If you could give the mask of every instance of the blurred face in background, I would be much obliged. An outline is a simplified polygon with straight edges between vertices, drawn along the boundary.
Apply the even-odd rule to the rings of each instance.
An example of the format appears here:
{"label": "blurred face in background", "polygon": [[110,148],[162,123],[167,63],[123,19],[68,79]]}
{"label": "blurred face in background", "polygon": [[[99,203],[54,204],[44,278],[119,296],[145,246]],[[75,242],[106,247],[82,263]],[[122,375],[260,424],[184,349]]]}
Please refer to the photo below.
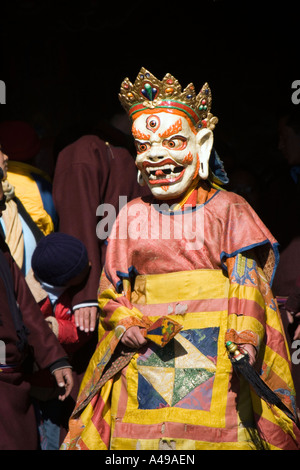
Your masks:
{"label": "blurred face in background", "polygon": [[0,145],[0,167],[2,168],[3,172],[3,180],[5,180],[7,176],[8,164],[8,156],[4,153],[2,149],[1,144]]}
{"label": "blurred face in background", "polygon": [[287,124],[287,118],[282,118],[279,123],[279,149],[282,153],[284,157],[288,161],[289,166],[300,165],[300,136],[292,127]]}

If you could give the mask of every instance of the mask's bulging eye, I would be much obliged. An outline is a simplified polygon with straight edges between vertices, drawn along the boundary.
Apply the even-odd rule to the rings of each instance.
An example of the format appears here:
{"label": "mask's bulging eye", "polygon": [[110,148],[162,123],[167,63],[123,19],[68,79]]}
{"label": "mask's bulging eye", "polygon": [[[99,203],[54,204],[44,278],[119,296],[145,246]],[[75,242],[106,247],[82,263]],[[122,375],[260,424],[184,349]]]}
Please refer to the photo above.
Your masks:
{"label": "mask's bulging eye", "polygon": [[165,147],[172,150],[182,150],[186,147],[187,143],[187,139],[181,136],[175,136],[169,139],[165,139],[162,144]]}
{"label": "mask's bulging eye", "polygon": [[150,147],[150,143],[146,142],[141,142],[135,141],[135,143],[136,149],[138,153],[142,153],[149,149]]}

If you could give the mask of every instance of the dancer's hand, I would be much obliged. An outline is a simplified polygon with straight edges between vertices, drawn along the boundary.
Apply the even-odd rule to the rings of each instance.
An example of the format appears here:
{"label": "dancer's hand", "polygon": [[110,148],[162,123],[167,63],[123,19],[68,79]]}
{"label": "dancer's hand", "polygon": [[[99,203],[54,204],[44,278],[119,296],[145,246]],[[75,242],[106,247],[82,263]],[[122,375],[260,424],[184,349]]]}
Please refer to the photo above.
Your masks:
{"label": "dancer's hand", "polygon": [[256,359],[257,350],[256,349],[253,345],[249,344],[242,344],[238,346],[240,347],[241,352],[245,351],[247,352],[249,357],[249,361],[250,365],[253,365],[255,363]]}
{"label": "dancer's hand", "polygon": [[121,342],[126,346],[130,348],[136,349],[137,348],[138,349],[146,344],[147,342],[142,332],[142,331],[146,332],[146,329],[143,329],[137,326],[132,326],[124,333],[121,339]]}

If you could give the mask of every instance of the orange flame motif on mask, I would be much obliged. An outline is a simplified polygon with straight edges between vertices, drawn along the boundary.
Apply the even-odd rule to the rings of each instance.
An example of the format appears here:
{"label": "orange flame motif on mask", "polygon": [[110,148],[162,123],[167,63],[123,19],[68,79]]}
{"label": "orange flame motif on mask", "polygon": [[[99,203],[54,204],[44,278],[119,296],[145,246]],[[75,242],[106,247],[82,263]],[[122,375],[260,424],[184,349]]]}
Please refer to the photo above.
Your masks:
{"label": "orange flame motif on mask", "polygon": [[191,152],[190,152],[184,157],[183,162],[185,164],[191,164],[193,161],[193,156]]}
{"label": "orange flame motif on mask", "polygon": [[132,129],[132,134],[134,138],[141,140],[148,140],[150,139],[150,135],[149,134],[145,134],[143,133],[139,130],[134,127],[136,126],[133,126]]}
{"label": "orange flame motif on mask", "polygon": [[169,136],[173,135],[182,130],[182,121],[183,120],[179,119],[177,121],[162,133],[159,134],[159,137],[163,139],[166,138],[171,137]]}

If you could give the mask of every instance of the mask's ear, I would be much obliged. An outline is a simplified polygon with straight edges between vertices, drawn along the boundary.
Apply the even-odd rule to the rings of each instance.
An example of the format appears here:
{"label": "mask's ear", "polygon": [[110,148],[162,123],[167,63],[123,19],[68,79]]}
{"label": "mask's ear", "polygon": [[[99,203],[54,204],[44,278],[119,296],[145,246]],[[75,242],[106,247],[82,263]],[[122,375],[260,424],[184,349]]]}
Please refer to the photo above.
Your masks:
{"label": "mask's ear", "polygon": [[137,181],[139,185],[143,187],[144,185],[145,187],[145,182],[142,175],[140,170],[137,170]]}
{"label": "mask's ear", "polygon": [[201,129],[198,133],[196,137],[197,150],[198,152],[200,165],[199,170],[199,175],[201,179],[207,179],[209,175],[209,161],[210,155],[213,145],[213,134],[211,130],[207,129]]}

